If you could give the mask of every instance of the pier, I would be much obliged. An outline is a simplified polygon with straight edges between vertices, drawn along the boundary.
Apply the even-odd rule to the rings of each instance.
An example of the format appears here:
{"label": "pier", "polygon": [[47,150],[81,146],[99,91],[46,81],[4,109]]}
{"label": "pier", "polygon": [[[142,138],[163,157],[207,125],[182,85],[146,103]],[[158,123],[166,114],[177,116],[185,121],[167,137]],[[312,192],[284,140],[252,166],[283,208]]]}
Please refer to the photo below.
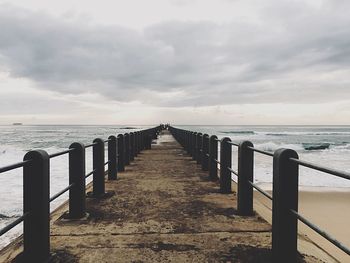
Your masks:
{"label": "pier", "polygon": [[[232,165],[231,148],[235,143],[226,138],[219,141],[216,137],[180,130],[172,127],[160,126],[153,129],[117,136],[111,136],[107,140],[97,139],[90,145],[72,144],[70,150],[50,156],[43,154],[38,157],[33,153],[29,153],[23,162],[9,167],[4,167],[1,171],[24,167],[24,176],[41,175],[40,179],[25,186],[24,200],[24,214],[20,221],[25,221],[24,236],[17,239],[0,252],[0,262],[28,262],[33,259],[43,262],[49,261],[54,262],[280,262],[282,257],[284,262],[332,262],[325,252],[319,251],[311,242],[303,241],[311,254],[296,250],[297,237],[296,224],[297,217],[286,217],[285,209],[274,211],[275,222],[279,222],[279,227],[273,226],[254,210],[253,189],[254,183],[249,184],[253,177],[252,155],[254,146],[246,142],[236,146],[240,148],[239,170],[235,171]],[[70,185],[59,193],[49,196],[45,179],[49,178],[48,170],[42,162],[48,164],[50,159],[61,154],[70,154]],[[49,202],[68,190],[70,193],[70,199],[49,215]],[[84,163],[86,147],[93,147],[94,170],[86,174]],[[286,204],[297,205],[286,201],[279,191],[273,193],[276,200],[280,194],[280,207]],[[231,179],[232,173],[247,179],[236,185]],[[292,175],[294,171],[283,159],[280,168],[289,167],[289,170],[282,170]],[[93,175],[93,182],[85,187],[85,178]],[[104,159],[104,144],[108,144],[108,158]],[[33,195],[33,189],[41,193],[36,196],[25,196],[28,191]],[[258,188],[260,192],[268,198],[273,198],[270,194]],[[290,158],[297,159],[293,152],[288,152]],[[40,166],[32,165],[36,157]],[[291,253],[293,258],[288,257],[284,253]],[[293,192],[286,192],[289,199]],[[276,237],[281,238],[274,245]],[[338,242],[333,240],[336,245],[343,246]],[[322,255],[320,259],[314,255]]]}

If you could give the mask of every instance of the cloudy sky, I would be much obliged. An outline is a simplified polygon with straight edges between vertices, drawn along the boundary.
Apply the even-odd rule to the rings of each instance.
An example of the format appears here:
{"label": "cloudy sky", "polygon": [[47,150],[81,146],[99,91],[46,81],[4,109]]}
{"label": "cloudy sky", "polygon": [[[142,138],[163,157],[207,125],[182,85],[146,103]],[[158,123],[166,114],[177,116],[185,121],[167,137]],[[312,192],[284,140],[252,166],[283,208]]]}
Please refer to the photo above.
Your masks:
{"label": "cloudy sky", "polygon": [[128,0],[100,1],[66,0],[57,1],[35,0],[0,1],[0,124],[23,122],[27,124],[150,124],[162,122],[187,124],[350,124],[350,0],[287,1],[283,0]]}

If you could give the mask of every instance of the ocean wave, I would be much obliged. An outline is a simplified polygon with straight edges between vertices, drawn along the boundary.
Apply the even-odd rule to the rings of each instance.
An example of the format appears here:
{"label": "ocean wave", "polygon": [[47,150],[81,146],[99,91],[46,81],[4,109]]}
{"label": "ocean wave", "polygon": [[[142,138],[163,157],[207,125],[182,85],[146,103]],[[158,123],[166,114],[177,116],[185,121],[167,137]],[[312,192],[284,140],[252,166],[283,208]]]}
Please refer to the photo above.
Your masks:
{"label": "ocean wave", "polygon": [[271,142],[262,143],[254,145],[254,147],[261,150],[273,152],[278,149],[281,148],[287,148],[292,149],[296,151],[302,151],[305,149],[299,144],[288,144],[272,142],[270,141]]}
{"label": "ocean wave", "polygon": [[6,219],[10,218],[10,217],[4,214],[1,214],[0,212],[0,219]]}
{"label": "ocean wave", "polygon": [[263,135],[272,136],[343,136],[350,135],[350,132],[300,132],[294,131],[287,132],[268,132],[266,133],[262,132]]}
{"label": "ocean wave", "polygon": [[264,135],[271,136],[287,136],[290,134],[282,133],[267,133]]}
{"label": "ocean wave", "polygon": [[350,135],[350,132],[319,132],[315,133],[310,133],[306,135],[310,135],[323,136],[333,135],[331,136],[336,135]]}
{"label": "ocean wave", "polygon": [[350,143],[348,142],[343,142],[345,143],[334,145],[332,145],[330,149],[332,150],[339,151],[349,151],[350,149]]}
{"label": "ocean wave", "polygon": [[329,148],[331,144],[329,143],[302,143],[302,145],[304,149],[309,151],[310,150],[322,150],[329,149]]}
{"label": "ocean wave", "polygon": [[256,133],[253,131],[219,131],[220,133],[229,134],[248,134],[252,135]]}
{"label": "ocean wave", "polygon": [[264,131],[242,130],[231,130],[229,131],[220,131],[218,132],[223,134],[242,135],[259,135],[275,137],[299,136],[305,136],[310,137],[315,136],[319,137],[324,136],[350,136],[350,132],[311,132],[287,131],[280,131],[282,132],[276,131],[277,132],[271,131],[266,132]]}
{"label": "ocean wave", "polygon": [[325,150],[335,152],[339,152],[350,151],[350,143],[346,143],[340,144],[324,142],[314,143],[303,143],[299,144],[287,143],[279,143],[270,141],[268,142],[255,144],[254,148],[260,149],[266,151],[274,152],[276,150],[280,148],[287,148],[292,149],[296,151],[323,151]]}

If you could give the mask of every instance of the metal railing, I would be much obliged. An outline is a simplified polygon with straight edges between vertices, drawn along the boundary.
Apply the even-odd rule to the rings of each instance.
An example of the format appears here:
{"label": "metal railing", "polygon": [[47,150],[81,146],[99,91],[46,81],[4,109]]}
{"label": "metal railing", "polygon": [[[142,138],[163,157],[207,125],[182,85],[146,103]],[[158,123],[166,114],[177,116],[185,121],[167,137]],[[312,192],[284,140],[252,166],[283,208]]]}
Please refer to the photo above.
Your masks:
{"label": "metal railing", "polygon": [[[107,173],[108,175],[108,180],[116,180],[118,173],[124,171],[126,166],[143,150],[147,149],[151,149],[152,140],[156,138],[160,130],[166,128],[162,125],[152,128],[123,134],[119,134],[116,138],[113,134],[106,140],[96,138],[92,143],[87,145],[77,142],[71,144],[69,149],[49,155],[45,150],[34,150],[26,153],[22,162],[6,166],[0,168],[0,173],[2,173],[19,168],[23,168],[23,196],[24,214],[0,230],[0,237],[22,222],[24,222],[23,233],[23,258],[25,262],[46,262],[50,256],[50,203],[69,191],[69,204],[68,219],[78,219],[86,216],[86,179],[93,174],[92,187],[92,197],[99,198],[105,195],[105,166],[108,165]],[[69,157],[69,185],[57,193],[50,197],[49,195],[50,167],[50,160],[54,158],[67,154]],[[85,162],[86,158],[85,151],[88,147],[92,147],[93,163],[93,170],[86,174],[86,169]],[[105,143],[108,143],[108,161],[105,161]]]}
{"label": "metal railing", "polygon": [[[192,157],[198,163],[202,165],[203,170],[209,172],[209,178],[214,181],[219,179],[220,185],[220,192],[226,194],[231,192],[231,181],[232,174],[236,175],[238,179],[237,186],[237,213],[242,216],[249,216],[253,215],[253,189],[255,189],[267,198],[272,201],[272,258],[274,263],[281,262],[297,262],[297,239],[298,231],[297,226],[299,220],[347,254],[350,255],[350,249],[343,244],[298,213],[298,209],[299,167],[302,166],[349,180],[350,180],[350,174],[308,162],[299,159],[297,152],[291,149],[279,149],[274,152],[265,151],[255,148],[252,142],[248,141],[243,141],[239,143],[232,142],[230,138],[226,137],[219,140],[216,135],[209,136],[209,135],[181,129],[170,126],[169,130],[177,140]],[[272,195],[262,189],[254,183],[254,153],[260,154],[273,157],[273,188]],[[232,146],[238,147],[238,171],[232,170]],[[220,160],[218,160],[218,145],[220,142]],[[218,164],[219,168],[220,174],[218,174]]]}

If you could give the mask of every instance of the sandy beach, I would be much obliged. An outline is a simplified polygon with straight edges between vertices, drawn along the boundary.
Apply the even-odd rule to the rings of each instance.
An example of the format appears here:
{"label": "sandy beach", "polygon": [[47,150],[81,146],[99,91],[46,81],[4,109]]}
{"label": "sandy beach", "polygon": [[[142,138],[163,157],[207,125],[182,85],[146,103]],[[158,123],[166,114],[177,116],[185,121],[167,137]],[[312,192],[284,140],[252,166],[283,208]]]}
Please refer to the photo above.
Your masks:
{"label": "sandy beach", "polygon": [[[350,229],[348,226],[350,219],[350,190],[342,189],[333,189],[327,190],[324,188],[315,188],[303,188],[299,193],[299,212],[305,217],[338,240],[348,247],[350,247]],[[306,238],[309,238],[318,246],[322,248],[340,262],[350,262],[350,257],[311,229],[300,222],[299,225],[300,240],[298,245],[300,251],[306,251],[310,248],[305,246],[305,242],[301,242]],[[271,222],[271,201],[255,191],[255,200],[254,209],[263,217],[268,221]]]}

